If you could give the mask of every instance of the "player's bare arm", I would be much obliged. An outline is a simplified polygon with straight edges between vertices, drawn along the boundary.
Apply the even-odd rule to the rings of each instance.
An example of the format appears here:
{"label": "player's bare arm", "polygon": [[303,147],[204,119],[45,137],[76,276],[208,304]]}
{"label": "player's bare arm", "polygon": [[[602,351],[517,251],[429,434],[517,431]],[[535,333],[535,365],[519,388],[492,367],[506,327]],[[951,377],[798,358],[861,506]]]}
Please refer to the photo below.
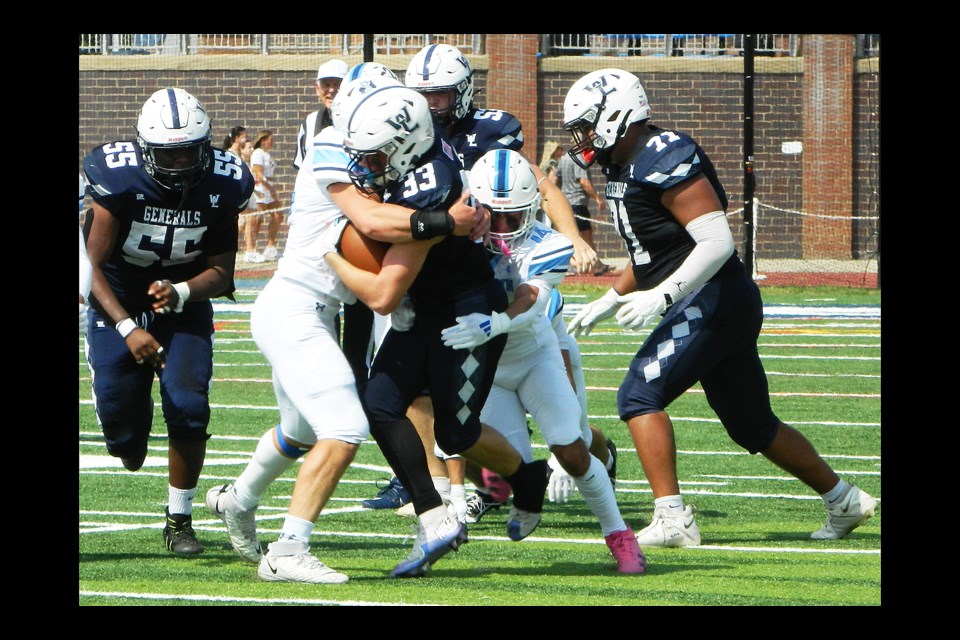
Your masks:
{"label": "player's bare arm", "polygon": [[384,256],[380,272],[376,274],[361,269],[348,262],[340,253],[330,252],[324,256],[326,261],[336,272],[345,285],[372,310],[385,316],[395,310],[422,267],[430,247],[442,240],[440,236],[432,239],[391,245]]}
{"label": "player's bare arm", "polygon": [[106,209],[94,201],[93,206],[93,218],[87,242],[87,253],[93,268],[93,275],[91,293],[105,316],[111,320],[125,341],[128,348],[138,363],[148,362],[156,368],[163,368],[165,357],[162,347],[151,334],[137,326],[130,317],[129,312],[122,306],[106,280],[101,267],[111,254],[117,239],[119,224],[117,219]]}
{"label": "player's bare arm", "polygon": [[[362,234],[376,240],[394,243],[403,243],[412,241],[411,224],[411,216],[416,210],[396,205],[382,203],[376,196],[364,194],[351,183],[333,183],[328,186],[328,190],[338,206]],[[453,220],[453,235],[470,235],[471,239],[481,238],[489,229],[489,214],[471,205],[468,201],[468,195],[464,194],[448,211]]]}
{"label": "player's bare arm", "polygon": [[153,310],[160,314],[182,310],[182,304],[189,300],[206,300],[217,297],[228,289],[234,272],[236,252],[225,252],[217,255],[206,257],[207,269],[190,279],[182,283],[173,283],[168,280],[158,280],[152,283],[148,289],[148,294],[154,296]]}
{"label": "player's bare arm", "polygon": [[592,272],[600,266],[600,260],[595,251],[581,236],[576,224],[575,218],[572,208],[559,187],[545,176],[542,171],[537,165],[531,164],[532,169],[538,181],[538,188],[542,197],[542,207],[556,230],[564,235],[574,244],[574,254],[571,259],[571,263],[582,273]]}

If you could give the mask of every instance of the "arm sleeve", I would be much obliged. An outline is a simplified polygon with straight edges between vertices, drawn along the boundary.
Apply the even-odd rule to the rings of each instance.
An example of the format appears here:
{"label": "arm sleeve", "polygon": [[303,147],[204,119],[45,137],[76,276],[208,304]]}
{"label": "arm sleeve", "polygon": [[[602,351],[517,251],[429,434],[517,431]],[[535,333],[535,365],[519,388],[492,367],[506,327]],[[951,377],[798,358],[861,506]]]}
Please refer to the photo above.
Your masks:
{"label": "arm sleeve", "polygon": [[662,283],[656,289],[659,293],[669,293],[675,302],[709,280],[733,254],[735,246],[724,211],[714,211],[695,218],[686,226],[686,230],[697,244],[680,266]]}

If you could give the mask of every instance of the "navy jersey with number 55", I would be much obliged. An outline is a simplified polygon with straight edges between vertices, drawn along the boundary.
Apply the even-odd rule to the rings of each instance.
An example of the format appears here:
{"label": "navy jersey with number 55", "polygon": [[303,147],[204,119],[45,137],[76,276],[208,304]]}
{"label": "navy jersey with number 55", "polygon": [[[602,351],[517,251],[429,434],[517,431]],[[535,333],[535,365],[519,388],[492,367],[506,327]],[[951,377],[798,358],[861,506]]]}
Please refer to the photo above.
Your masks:
{"label": "navy jersey with number 55", "polygon": [[[164,188],[147,173],[139,145],[133,141],[120,141],[102,145],[92,150],[83,162],[90,197],[114,216],[119,224],[117,239],[112,252],[103,266],[103,273],[121,304],[131,313],[151,308],[152,300],[146,293],[151,281],[166,279],[175,282],[188,280],[207,268],[205,257],[237,250],[237,217],[246,207],[254,188],[252,172],[239,158],[212,147],[210,162],[199,182],[187,190],[185,200],[182,192]],[[232,289],[220,295],[230,295]]]}
{"label": "navy jersey with number 55", "polygon": [[520,122],[512,115],[504,111],[493,109],[478,109],[472,108],[464,117],[453,124],[449,130],[449,138],[459,155],[465,170],[469,171],[480,157],[490,150],[503,149],[518,151],[523,147],[523,136]]}

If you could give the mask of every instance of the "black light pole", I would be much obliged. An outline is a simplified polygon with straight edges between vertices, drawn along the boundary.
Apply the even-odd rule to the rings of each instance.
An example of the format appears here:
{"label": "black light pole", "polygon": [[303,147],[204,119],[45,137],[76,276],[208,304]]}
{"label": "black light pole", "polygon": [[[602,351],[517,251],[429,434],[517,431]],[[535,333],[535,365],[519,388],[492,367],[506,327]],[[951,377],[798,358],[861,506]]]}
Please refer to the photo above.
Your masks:
{"label": "black light pole", "polygon": [[363,34],[363,62],[372,62],[374,57],[374,34]]}
{"label": "black light pole", "polygon": [[744,130],[743,153],[744,183],[744,260],[747,273],[754,273],[754,212],[753,205],[755,189],[754,160],[754,100],[753,95],[755,34],[744,34]]}

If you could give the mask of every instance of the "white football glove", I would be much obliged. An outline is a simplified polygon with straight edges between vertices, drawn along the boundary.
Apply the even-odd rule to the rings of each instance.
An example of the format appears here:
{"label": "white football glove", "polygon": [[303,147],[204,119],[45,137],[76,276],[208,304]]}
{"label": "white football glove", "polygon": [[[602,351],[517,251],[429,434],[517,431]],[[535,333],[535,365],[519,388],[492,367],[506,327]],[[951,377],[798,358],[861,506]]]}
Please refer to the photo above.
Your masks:
{"label": "white football glove", "polygon": [[588,304],[573,318],[568,327],[568,333],[572,333],[577,338],[583,330],[584,335],[589,335],[595,325],[601,321],[611,317],[621,305],[621,297],[612,287],[600,298]]}
{"label": "white football glove", "polygon": [[664,294],[653,290],[633,292],[619,297],[621,306],[616,316],[617,323],[626,330],[638,330],[655,319],[659,320],[666,310],[667,306]]}
{"label": "white football glove", "polygon": [[415,317],[415,312],[412,300],[408,296],[404,296],[398,306],[390,315],[391,326],[393,330],[401,332],[407,331],[411,329],[414,323]]}
{"label": "white football glove", "polygon": [[490,316],[479,313],[472,313],[466,316],[456,318],[458,324],[442,330],[441,334],[444,344],[455,349],[471,349],[483,344],[495,337],[509,330],[511,322],[510,318],[506,313],[494,312]]}
{"label": "white football glove", "polygon": [[87,331],[87,308],[83,303],[79,303],[79,335],[86,335]]}
{"label": "white football glove", "polygon": [[320,253],[321,258],[328,253],[339,252],[340,241],[345,228],[349,220],[346,216],[340,215],[331,224],[327,231],[324,232],[319,239]]}
{"label": "white football glove", "polygon": [[553,503],[566,503],[577,488],[573,478],[560,464],[554,453],[551,455],[547,462],[548,466],[552,471],[549,478],[547,489],[548,498]]}

